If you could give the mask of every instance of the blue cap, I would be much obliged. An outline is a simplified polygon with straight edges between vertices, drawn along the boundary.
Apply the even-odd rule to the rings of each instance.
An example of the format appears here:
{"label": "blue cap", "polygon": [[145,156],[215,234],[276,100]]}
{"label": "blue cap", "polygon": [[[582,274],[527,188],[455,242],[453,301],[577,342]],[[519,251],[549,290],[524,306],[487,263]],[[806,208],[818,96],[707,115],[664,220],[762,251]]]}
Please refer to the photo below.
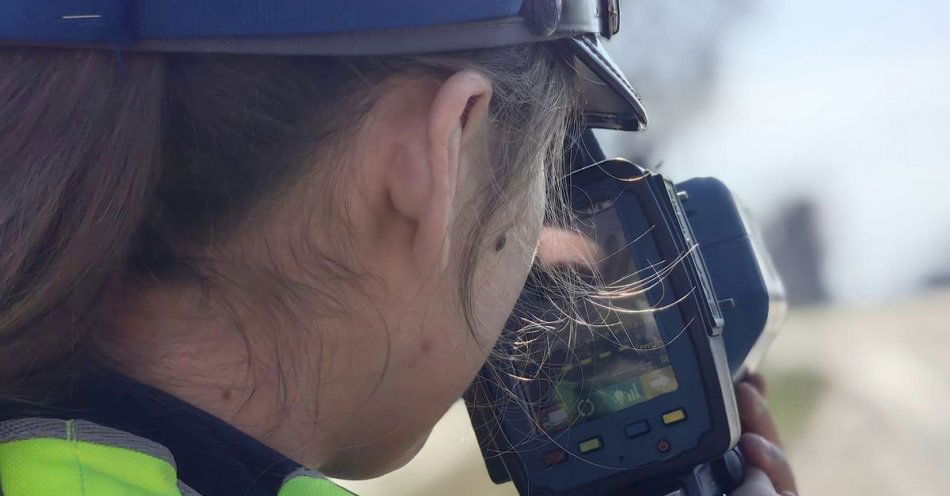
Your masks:
{"label": "blue cap", "polygon": [[581,84],[581,101],[590,127],[636,130],[646,127],[647,117],[639,96],[599,43],[599,36],[608,38],[619,30],[620,15],[619,0],[144,0],[3,0],[0,4],[0,45],[119,49],[137,51],[293,55],[395,55],[486,48],[545,41],[558,42],[582,64],[575,64]]}

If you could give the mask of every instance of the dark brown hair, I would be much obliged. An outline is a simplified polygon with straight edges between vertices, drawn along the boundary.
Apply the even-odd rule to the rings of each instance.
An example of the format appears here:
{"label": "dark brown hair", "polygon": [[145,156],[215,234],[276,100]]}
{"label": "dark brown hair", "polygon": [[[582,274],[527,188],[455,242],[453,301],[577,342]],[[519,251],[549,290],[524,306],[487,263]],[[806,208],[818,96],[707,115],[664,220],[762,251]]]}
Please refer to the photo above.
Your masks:
{"label": "dark brown hair", "polygon": [[[0,247],[0,399],[42,394],[99,359],[95,342],[102,323],[98,309],[105,280],[119,275],[143,284],[165,282],[201,284],[210,278],[196,249],[224,240],[268,195],[278,195],[320,154],[345,140],[372,104],[373,89],[389,74],[414,71],[439,78],[466,66],[486,73],[496,84],[491,113],[494,125],[493,186],[481,196],[477,208],[489,220],[519,187],[557,163],[570,103],[569,70],[548,47],[533,45],[466,53],[391,59],[130,54],[77,50],[0,48]],[[484,222],[472,225],[460,295],[471,324],[470,285],[478,255],[485,245]]]}

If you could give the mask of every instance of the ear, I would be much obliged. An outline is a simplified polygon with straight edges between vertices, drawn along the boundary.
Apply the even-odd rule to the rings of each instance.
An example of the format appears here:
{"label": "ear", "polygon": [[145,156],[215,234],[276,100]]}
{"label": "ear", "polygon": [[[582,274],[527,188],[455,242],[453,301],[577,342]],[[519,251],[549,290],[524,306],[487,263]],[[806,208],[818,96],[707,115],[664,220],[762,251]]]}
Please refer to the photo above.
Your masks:
{"label": "ear", "polygon": [[[414,221],[416,228],[412,241],[412,261],[422,271],[431,271],[433,267],[446,267],[451,243],[450,224],[458,206],[457,197],[459,181],[467,168],[479,166],[484,153],[479,147],[483,146],[482,138],[487,129],[492,88],[490,80],[475,71],[463,70],[451,76],[435,90],[426,122],[426,148],[421,162],[401,169],[400,177],[392,177],[390,183],[392,203],[398,212]],[[405,175],[407,169],[413,172]]]}

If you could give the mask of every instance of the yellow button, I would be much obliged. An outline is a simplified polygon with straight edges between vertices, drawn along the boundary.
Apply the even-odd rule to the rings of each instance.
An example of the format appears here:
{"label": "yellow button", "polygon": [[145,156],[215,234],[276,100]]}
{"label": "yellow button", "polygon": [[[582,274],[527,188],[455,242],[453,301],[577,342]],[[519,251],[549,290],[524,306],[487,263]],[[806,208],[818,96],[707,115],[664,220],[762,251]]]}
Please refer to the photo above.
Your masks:
{"label": "yellow button", "polygon": [[602,446],[601,440],[598,436],[584,441],[579,444],[579,449],[581,453],[586,453],[594,451],[600,449]]}
{"label": "yellow button", "polygon": [[686,420],[686,414],[684,409],[678,409],[673,411],[663,414],[662,418],[664,425],[670,425]]}

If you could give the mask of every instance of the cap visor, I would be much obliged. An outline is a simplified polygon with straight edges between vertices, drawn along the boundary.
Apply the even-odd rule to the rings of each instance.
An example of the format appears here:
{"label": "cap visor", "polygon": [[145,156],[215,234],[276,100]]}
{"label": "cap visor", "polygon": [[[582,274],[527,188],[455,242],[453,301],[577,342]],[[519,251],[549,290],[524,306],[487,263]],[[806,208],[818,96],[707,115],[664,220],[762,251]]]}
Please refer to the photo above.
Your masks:
{"label": "cap visor", "polygon": [[570,52],[582,63],[575,65],[579,82],[579,102],[587,127],[635,131],[644,129],[649,122],[642,102],[632,86],[617,66],[609,56],[597,37],[592,35],[585,35],[564,40],[568,45]]}

